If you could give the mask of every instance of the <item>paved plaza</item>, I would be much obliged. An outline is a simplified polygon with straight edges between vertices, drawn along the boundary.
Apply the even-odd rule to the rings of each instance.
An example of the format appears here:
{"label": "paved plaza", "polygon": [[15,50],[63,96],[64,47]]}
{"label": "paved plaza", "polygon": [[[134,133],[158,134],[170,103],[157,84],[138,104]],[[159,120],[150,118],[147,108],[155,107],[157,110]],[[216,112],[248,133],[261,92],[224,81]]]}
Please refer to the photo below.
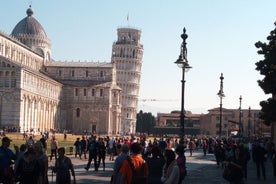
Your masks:
{"label": "paved plaza", "polygon": [[[192,157],[190,157],[188,152],[186,152],[187,164],[187,168],[188,174],[183,183],[187,184],[191,183],[192,184],[225,184],[229,183],[222,178],[222,173],[223,169],[216,165],[215,158],[213,154],[208,154],[205,158],[201,150],[194,152]],[[75,167],[76,176],[77,184],[89,184],[93,183],[98,184],[109,184],[111,174],[113,170],[112,169],[114,161],[109,161],[109,157],[107,155],[106,164],[106,168],[104,172],[101,164],[99,171],[95,172],[92,166],[88,172],[84,168],[87,162],[87,159],[83,159],[81,160],[71,155],[69,155]],[[248,165],[248,179],[244,182],[247,184],[255,184],[259,183],[270,184],[275,184],[276,180],[273,176],[272,164],[268,162],[266,164],[266,170],[267,178],[265,181],[261,179],[262,180],[257,180],[255,165],[251,159]],[[49,171],[49,180],[50,184],[55,183],[55,174],[52,175],[52,171]],[[52,162],[48,162],[50,166],[54,164],[54,159]],[[90,165],[93,166],[93,163]]]}

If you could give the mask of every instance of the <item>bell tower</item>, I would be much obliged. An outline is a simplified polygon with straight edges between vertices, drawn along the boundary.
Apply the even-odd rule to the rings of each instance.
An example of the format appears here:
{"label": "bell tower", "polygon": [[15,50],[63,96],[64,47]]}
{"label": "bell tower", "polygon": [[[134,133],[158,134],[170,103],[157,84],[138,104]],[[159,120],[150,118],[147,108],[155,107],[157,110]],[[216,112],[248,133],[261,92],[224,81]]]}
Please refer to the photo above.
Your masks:
{"label": "bell tower", "polygon": [[112,50],[112,62],[116,68],[116,78],[117,84],[122,90],[122,106],[121,129],[121,133],[136,133],[136,116],[137,112],[138,100],[140,85],[141,72],[143,53],[143,45],[140,43],[141,31],[136,29],[130,28],[118,28],[117,31],[117,41],[113,43]]}

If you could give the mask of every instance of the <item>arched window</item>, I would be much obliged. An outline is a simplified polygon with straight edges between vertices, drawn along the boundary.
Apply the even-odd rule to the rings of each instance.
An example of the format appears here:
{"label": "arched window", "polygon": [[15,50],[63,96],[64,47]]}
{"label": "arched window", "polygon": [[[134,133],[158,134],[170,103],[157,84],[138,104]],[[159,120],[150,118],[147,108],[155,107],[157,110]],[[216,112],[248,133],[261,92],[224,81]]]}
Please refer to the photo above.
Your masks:
{"label": "arched window", "polygon": [[135,50],[133,50],[133,53],[132,58],[135,58]]}
{"label": "arched window", "polygon": [[80,108],[77,108],[76,111],[76,117],[80,117]]}
{"label": "arched window", "polygon": [[78,96],[78,88],[75,88],[75,96]]}
{"label": "arched window", "polygon": [[92,96],[95,96],[95,89],[92,89]]}
{"label": "arched window", "polygon": [[100,89],[100,96],[103,96],[103,89]]}
{"label": "arched window", "polygon": [[123,49],[121,47],[120,56],[121,57],[123,57]]}

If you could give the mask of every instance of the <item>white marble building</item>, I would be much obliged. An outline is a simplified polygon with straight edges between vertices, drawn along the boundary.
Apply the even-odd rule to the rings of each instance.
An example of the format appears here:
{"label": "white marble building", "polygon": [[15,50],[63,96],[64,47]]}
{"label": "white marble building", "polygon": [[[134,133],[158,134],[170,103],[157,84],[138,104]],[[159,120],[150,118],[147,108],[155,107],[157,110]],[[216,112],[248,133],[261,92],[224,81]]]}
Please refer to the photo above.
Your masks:
{"label": "white marble building", "polygon": [[28,8],[26,17],[21,20],[15,27],[10,35],[0,32],[0,127],[13,127],[20,128],[21,132],[30,130],[39,131],[49,130],[53,129],[58,130],[71,130],[75,133],[81,133],[84,131],[102,134],[135,133],[136,128],[136,117],[143,52],[143,47],[140,43],[141,31],[133,28],[118,28],[118,39],[113,45],[112,50],[111,62],[78,62],[54,61],[51,57],[51,42],[40,23],[34,18],[32,9]]}

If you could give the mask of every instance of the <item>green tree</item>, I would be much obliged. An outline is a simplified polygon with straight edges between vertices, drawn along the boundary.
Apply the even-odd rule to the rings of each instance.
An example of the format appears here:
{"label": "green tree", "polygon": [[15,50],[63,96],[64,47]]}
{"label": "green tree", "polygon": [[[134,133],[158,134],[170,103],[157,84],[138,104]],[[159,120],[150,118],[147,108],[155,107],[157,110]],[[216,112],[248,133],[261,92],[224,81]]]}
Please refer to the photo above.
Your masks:
{"label": "green tree", "polygon": [[145,133],[145,132],[149,134],[151,133],[153,128],[154,128],[155,122],[155,117],[150,113],[144,113],[141,109],[137,115],[136,126],[136,132]]}
{"label": "green tree", "polygon": [[[264,58],[256,63],[256,70],[260,72],[260,74],[264,76],[263,80],[258,80],[258,84],[263,90],[265,94],[272,94],[272,97],[260,102],[261,108],[260,119],[262,119],[266,125],[270,125],[276,121],[276,28],[273,29],[267,37],[268,43],[266,43],[259,41],[254,45],[259,49],[257,53],[261,55],[263,55]],[[276,26],[276,23],[273,24]]]}

